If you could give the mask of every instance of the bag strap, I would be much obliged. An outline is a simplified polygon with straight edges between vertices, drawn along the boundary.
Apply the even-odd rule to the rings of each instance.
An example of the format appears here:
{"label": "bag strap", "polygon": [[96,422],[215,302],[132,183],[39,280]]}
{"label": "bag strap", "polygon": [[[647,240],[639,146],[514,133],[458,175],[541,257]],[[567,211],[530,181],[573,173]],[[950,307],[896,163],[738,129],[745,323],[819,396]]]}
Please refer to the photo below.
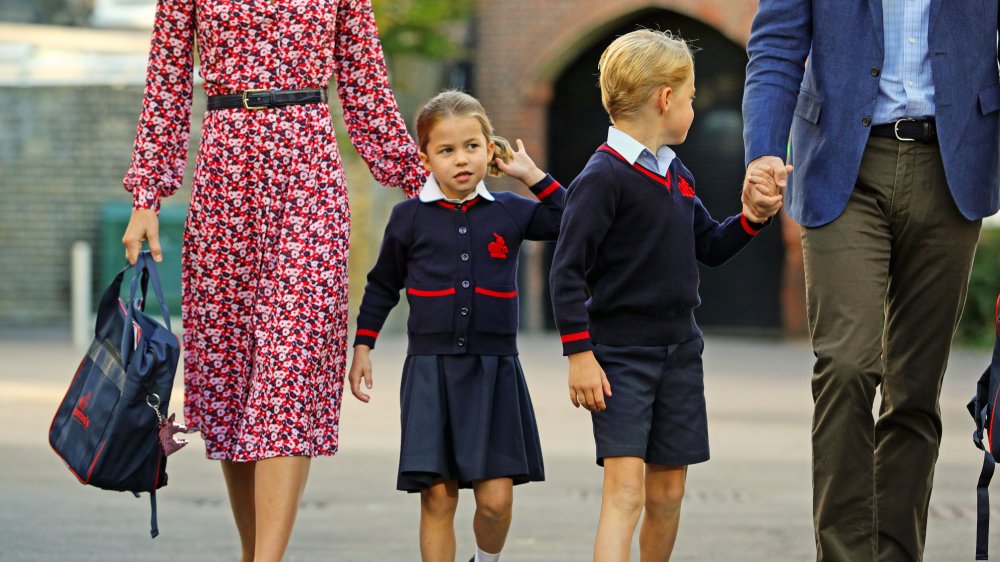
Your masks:
{"label": "bag strap", "polygon": [[151,537],[155,539],[159,534],[157,520],[156,494],[155,490],[150,492],[151,516],[151,529],[150,533]]}
{"label": "bag strap", "polygon": [[[151,282],[156,297],[159,302],[162,318],[168,331],[172,331],[169,312],[155,264],[150,251],[141,251],[137,259],[129,290],[128,298],[125,304],[126,312],[125,327],[123,331],[120,351],[124,363],[128,364],[131,355],[133,332],[130,328],[132,324],[134,315],[134,307],[137,295],[145,299],[147,288],[147,283]],[[139,292],[141,278],[141,294]]]}
{"label": "bag strap", "polygon": [[976,538],[976,560],[988,560],[989,513],[989,486],[995,470],[995,462],[990,452],[984,452],[984,459],[977,487],[977,515]]}

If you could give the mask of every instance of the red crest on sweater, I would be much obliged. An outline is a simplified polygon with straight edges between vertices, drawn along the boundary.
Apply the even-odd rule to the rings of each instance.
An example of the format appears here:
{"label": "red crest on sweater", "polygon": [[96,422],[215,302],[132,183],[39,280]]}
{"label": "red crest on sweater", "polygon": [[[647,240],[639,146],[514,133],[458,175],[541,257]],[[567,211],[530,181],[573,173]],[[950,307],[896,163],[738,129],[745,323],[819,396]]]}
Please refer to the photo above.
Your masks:
{"label": "red crest on sweater", "polygon": [[679,190],[683,196],[688,197],[695,197],[695,192],[693,188],[686,179],[682,176],[678,176],[678,184]]}

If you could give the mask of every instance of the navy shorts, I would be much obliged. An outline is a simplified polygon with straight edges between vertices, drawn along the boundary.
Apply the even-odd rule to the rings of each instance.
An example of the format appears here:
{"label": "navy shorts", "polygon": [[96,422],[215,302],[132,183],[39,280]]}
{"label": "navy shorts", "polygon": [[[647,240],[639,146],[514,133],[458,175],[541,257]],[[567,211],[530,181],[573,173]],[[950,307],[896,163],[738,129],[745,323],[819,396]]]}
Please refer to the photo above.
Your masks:
{"label": "navy shorts", "polygon": [[613,346],[597,344],[593,350],[598,361],[608,377],[613,395],[605,398],[607,409],[592,414],[598,464],[602,466],[605,457],[631,456],[643,458],[646,463],[668,466],[684,466],[709,460],[709,448],[702,362],[703,338],[697,337],[687,342],[665,346]]}

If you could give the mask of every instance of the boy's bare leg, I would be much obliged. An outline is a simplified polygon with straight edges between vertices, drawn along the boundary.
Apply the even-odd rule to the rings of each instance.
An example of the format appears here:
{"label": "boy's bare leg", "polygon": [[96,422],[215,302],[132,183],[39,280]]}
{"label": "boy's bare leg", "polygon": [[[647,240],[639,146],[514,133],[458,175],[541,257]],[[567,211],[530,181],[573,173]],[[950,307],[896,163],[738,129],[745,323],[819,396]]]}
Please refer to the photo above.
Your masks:
{"label": "boy's bare leg", "polygon": [[473,486],[476,500],[476,509],[473,524],[477,545],[482,551],[489,553],[499,553],[503,547],[510,527],[512,515],[513,487],[513,481],[509,478],[499,478],[474,482]]}
{"label": "boy's bare leg", "polygon": [[456,541],[454,529],[454,517],[458,502],[458,486],[456,481],[439,481],[421,492],[420,543],[420,551],[423,562],[454,562],[456,553]]}
{"label": "boy's bare leg", "polygon": [[301,456],[267,458],[256,462],[255,481],[255,503],[256,519],[255,562],[281,562],[288,544],[307,479],[312,458]]}
{"label": "boy's bare leg", "polygon": [[645,510],[639,538],[641,562],[664,562],[669,560],[675,543],[680,518],[681,506],[685,488],[686,466],[674,467],[652,464],[646,465],[645,483]]}
{"label": "boy's bare leg", "polygon": [[595,542],[594,557],[595,562],[627,562],[630,558],[630,551],[632,539],[644,502],[644,459],[637,457],[609,457],[604,459],[604,478],[602,502],[598,527]]}
{"label": "boy's bare leg", "polygon": [[241,463],[229,461],[221,461],[221,465],[228,492],[230,502],[241,544],[241,562],[253,562],[255,554],[255,502],[254,485],[255,462],[247,462]]}

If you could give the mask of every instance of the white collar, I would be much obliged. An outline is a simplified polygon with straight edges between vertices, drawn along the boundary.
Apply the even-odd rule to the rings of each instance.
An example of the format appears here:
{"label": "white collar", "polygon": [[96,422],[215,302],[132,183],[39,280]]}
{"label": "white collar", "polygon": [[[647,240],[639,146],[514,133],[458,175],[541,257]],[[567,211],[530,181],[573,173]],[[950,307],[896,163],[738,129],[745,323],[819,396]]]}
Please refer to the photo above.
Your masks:
{"label": "white collar", "polygon": [[460,203],[465,202],[479,196],[490,201],[494,200],[493,196],[487,189],[483,180],[477,184],[476,189],[461,201],[455,201],[449,200],[442,191],[432,172],[427,178],[424,185],[419,192],[419,201],[426,203],[441,200],[448,200],[449,202]]}
{"label": "white collar", "polygon": [[[633,166],[644,151],[648,151],[647,147],[626,133],[613,126],[609,127],[607,145],[616,151]],[[655,156],[656,160],[663,166],[664,170],[668,168],[673,159],[676,158],[676,153],[667,145],[662,145],[657,150]]]}

